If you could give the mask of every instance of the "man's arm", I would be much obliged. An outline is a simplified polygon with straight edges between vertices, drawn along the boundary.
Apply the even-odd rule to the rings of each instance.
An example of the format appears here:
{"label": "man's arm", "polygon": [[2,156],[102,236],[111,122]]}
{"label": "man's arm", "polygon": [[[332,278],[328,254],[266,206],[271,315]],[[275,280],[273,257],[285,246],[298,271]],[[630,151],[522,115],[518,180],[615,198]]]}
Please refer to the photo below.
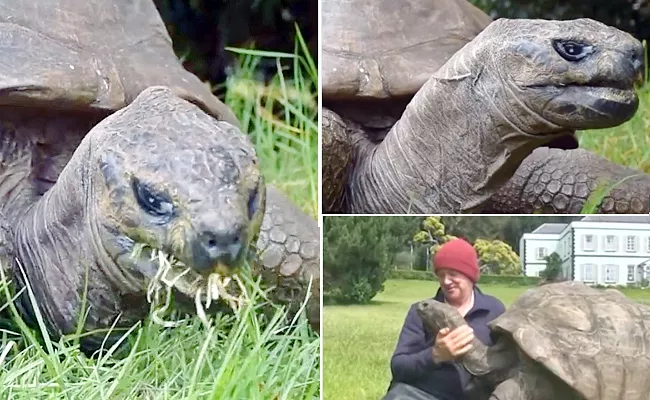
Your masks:
{"label": "man's arm", "polygon": [[433,358],[433,344],[426,344],[425,329],[421,320],[414,306],[411,306],[407,315],[398,340],[396,348],[391,360],[391,369],[394,380],[408,383],[426,375],[435,365]]}

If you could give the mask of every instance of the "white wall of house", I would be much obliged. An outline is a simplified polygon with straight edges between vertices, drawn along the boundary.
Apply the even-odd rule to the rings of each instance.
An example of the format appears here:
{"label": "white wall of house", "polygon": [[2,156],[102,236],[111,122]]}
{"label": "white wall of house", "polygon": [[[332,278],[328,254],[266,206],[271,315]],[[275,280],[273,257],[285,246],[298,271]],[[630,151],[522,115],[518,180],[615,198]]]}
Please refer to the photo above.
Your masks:
{"label": "white wall of house", "polygon": [[577,221],[573,223],[576,238],[575,247],[575,280],[604,285],[623,285],[639,283],[646,277],[646,267],[642,264],[650,260],[650,225],[646,224],[620,223],[600,223]]}
{"label": "white wall of house", "polygon": [[527,233],[523,235],[520,244],[520,248],[525,248],[525,254],[520,256],[526,276],[539,276],[539,273],[546,268],[546,262],[543,258],[555,252],[561,257],[563,266],[564,276],[571,277],[571,255],[572,251],[571,246],[571,230],[568,226],[565,230],[560,233],[555,234],[545,233]]}
{"label": "white wall of house", "polygon": [[539,276],[539,272],[545,269],[546,265],[545,257],[556,251],[559,241],[559,235],[555,234],[539,234],[532,233],[528,234],[524,234],[523,236],[525,243],[524,247],[525,251],[522,257],[525,267],[525,276]]}
{"label": "white wall of house", "polygon": [[[526,233],[521,237],[520,248],[525,248],[525,254],[520,255],[526,276],[536,276],[547,266],[543,258],[554,251],[559,254],[563,261],[564,277],[570,278],[574,269],[574,280],[603,285],[623,285],[639,283],[645,279],[650,279],[650,223],[613,222],[574,221],[559,233]],[[575,235],[574,248],[570,246]]]}
{"label": "white wall of house", "polygon": [[574,261],[575,265],[575,280],[590,283],[604,285],[623,285],[639,283],[646,277],[646,268],[641,264],[645,259],[639,260],[639,257],[613,257],[591,256],[577,256]]}
{"label": "white wall of house", "polygon": [[573,241],[573,234],[572,230],[569,225],[565,230],[562,235],[559,246],[558,253],[562,259],[563,274],[563,278],[570,279],[572,275],[572,271],[573,267],[572,262],[573,247],[572,249]]}

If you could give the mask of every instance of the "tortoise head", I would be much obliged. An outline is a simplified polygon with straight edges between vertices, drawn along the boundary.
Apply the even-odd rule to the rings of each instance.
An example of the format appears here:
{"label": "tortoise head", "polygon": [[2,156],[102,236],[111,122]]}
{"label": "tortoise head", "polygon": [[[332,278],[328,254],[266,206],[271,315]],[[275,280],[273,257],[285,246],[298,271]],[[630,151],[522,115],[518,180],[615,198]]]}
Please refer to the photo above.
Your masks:
{"label": "tortoise head", "polygon": [[[204,277],[215,271],[221,275],[231,275],[241,265],[251,242],[259,232],[265,208],[265,185],[259,169],[254,149],[247,137],[231,124],[213,118],[194,105],[173,95],[170,90],[158,87],[147,89],[130,105],[102,121],[92,133],[93,137],[91,164],[95,196],[90,196],[95,215],[108,239],[102,237],[110,256],[120,265],[137,242],[170,254]],[[152,274],[152,270],[140,272],[147,276]]]}
{"label": "tortoise head", "polygon": [[[456,361],[470,374],[470,379],[467,383],[466,390],[471,393],[489,394],[496,385],[511,376],[518,367],[518,355],[516,346],[508,335],[493,332],[492,336],[495,342],[492,346],[487,346],[476,337],[472,340],[472,349]],[[418,302],[416,310],[422,321],[425,328],[431,332],[434,339],[442,328],[453,330],[467,323],[456,308],[448,304],[431,299]]]}
{"label": "tortoise head", "polygon": [[593,129],[617,126],[631,118],[638,108],[638,99],[634,85],[642,82],[644,49],[641,43],[629,34],[591,19],[581,19],[561,21],[515,19],[498,19],[492,23],[474,39],[452,64],[465,67],[472,71],[475,92],[487,101],[492,102],[509,122],[528,134],[541,134],[582,129]]}
{"label": "tortoise head", "polygon": [[416,311],[422,320],[424,325],[432,334],[434,338],[442,328],[449,328],[452,330],[467,324],[457,309],[448,304],[432,299],[428,299],[420,302],[417,305]]}

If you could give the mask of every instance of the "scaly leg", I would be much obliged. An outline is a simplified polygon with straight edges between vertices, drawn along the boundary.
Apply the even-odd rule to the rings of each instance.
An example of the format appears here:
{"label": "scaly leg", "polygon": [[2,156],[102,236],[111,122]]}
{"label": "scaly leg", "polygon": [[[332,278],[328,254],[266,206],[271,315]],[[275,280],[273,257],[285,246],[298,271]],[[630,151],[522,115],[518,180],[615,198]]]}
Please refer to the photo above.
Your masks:
{"label": "scaly leg", "polygon": [[621,181],[602,201],[596,210],[597,213],[646,214],[650,212],[650,175],[636,170],[615,164],[584,149],[567,150],[544,148],[537,149],[523,161],[513,177],[491,198],[489,203],[482,211],[488,213],[505,213],[509,214],[526,213],[580,213],[588,198],[600,184],[607,187]]}
{"label": "scaly leg", "polygon": [[267,188],[267,199],[266,212],[257,244],[260,260],[256,269],[263,275],[264,283],[277,287],[272,291],[274,300],[280,303],[289,305],[291,310],[297,310],[303,302],[311,279],[311,292],[307,307],[307,317],[313,329],[318,332],[320,323],[320,231],[316,220],[306,214],[293,203],[279,190],[270,185]]}

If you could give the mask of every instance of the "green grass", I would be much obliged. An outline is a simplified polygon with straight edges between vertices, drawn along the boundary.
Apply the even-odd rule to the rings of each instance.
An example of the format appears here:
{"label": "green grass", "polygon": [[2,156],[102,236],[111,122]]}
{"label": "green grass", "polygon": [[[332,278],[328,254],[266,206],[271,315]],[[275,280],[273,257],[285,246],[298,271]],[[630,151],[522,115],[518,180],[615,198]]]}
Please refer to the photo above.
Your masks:
{"label": "green grass", "polygon": [[[377,295],[371,304],[360,306],[326,306],[323,311],[323,399],[352,400],[376,400],[384,395],[390,381],[390,359],[407,312],[411,304],[434,295],[438,287],[437,282],[408,280],[390,280],[386,282],[384,292]],[[507,307],[527,288],[492,285],[482,285],[481,289],[486,293],[498,297]],[[625,294],[646,303],[650,302],[650,290],[626,289]]]}
{"label": "green grass", "polygon": [[[650,137],[648,133],[650,129],[650,83],[646,83],[639,91],[639,108],[635,116],[625,123],[617,127],[612,128],[578,132],[580,146],[597,154],[614,163],[635,169],[642,173],[650,173]],[[596,188],[581,211],[584,215],[596,213],[601,202],[609,192],[629,178],[623,178],[622,180],[611,182],[604,182]]]}
{"label": "green grass", "polygon": [[[295,54],[290,54],[249,50],[231,50],[241,55],[241,64],[237,76],[228,80],[227,85],[226,103],[233,109],[241,122],[243,130],[250,133],[254,141],[266,180],[282,190],[308,213],[317,219],[318,213],[318,102],[317,94],[318,74],[317,68],[302,37],[298,31]],[[271,57],[277,60],[279,72],[269,84],[265,85],[254,79],[255,69],[261,57]],[[291,75],[287,77],[279,64],[279,58],[290,59],[293,66]]]}
{"label": "green grass", "polygon": [[[42,331],[27,328],[11,304],[8,292],[3,289],[0,293],[0,311],[10,319],[0,319],[0,399],[307,399],[318,398],[320,393],[320,340],[308,327],[306,319],[302,316],[289,326],[284,321],[284,310],[279,308],[273,317],[263,318],[258,310],[260,302],[247,306],[236,316],[218,316],[213,328],[207,329],[195,318],[176,328],[163,328],[146,320],[124,337],[132,345],[127,354],[91,359],[82,355],[74,335],[55,343]],[[317,216],[317,71],[303,43],[298,43],[295,54],[264,54],[241,50],[241,64],[234,77],[228,80],[226,102],[240,119],[242,129],[253,137],[267,182],[275,184],[310,215]],[[255,66],[263,56],[291,58],[296,67],[290,77],[282,71],[267,85],[253,80]]]}

